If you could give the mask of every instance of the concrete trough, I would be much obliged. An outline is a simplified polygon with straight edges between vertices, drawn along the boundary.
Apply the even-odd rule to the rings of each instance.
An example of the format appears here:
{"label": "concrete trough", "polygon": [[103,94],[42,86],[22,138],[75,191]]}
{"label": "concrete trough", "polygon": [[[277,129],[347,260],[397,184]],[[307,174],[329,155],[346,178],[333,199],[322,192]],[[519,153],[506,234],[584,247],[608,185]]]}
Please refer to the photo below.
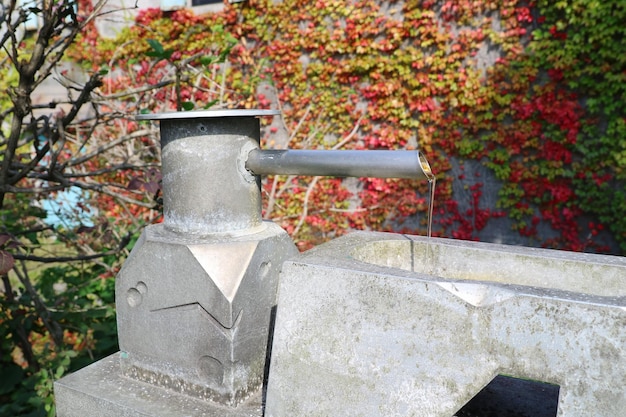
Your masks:
{"label": "concrete trough", "polygon": [[557,416],[623,416],[626,409],[626,258],[402,235],[359,232],[326,243],[283,265],[279,286],[278,305],[267,394],[265,416],[406,416],[451,417],[500,374],[559,385]]}

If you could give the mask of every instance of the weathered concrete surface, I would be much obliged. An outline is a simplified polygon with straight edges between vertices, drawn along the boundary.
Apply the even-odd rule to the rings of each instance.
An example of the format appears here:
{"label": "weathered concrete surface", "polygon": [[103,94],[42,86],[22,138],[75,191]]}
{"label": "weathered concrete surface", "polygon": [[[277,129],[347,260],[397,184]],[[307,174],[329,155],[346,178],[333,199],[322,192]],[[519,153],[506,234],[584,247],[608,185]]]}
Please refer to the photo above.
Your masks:
{"label": "weathered concrete surface", "polygon": [[249,151],[259,147],[260,121],[255,117],[202,117],[203,114],[217,114],[213,111],[182,113],[190,119],[164,119],[160,121],[162,157],[162,180],[164,224],[166,229],[189,236],[222,233],[232,234],[242,230],[246,233],[262,225],[260,179],[250,174],[245,167],[245,160]]}
{"label": "weathered concrete surface", "polygon": [[226,407],[180,394],[163,388],[131,379],[122,376],[119,364],[119,352],[59,380],[54,385],[55,396],[57,407],[57,417],[183,417],[261,417],[263,413],[260,390],[237,408]]}
{"label": "weathered concrete surface", "polygon": [[284,264],[279,289],[278,308],[267,395],[266,416],[409,416],[450,417],[496,376],[501,373],[560,385],[558,416],[621,416],[626,408],[626,360],[626,262],[624,258],[432,239],[385,234],[355,233],[314,249]]}
{"label": "weathered concrete surface", "polygon": [[266,363],[266,351],[273,307],[275,306],[278,272],[284,259],[297,253],[292,241],[282,229],[272,223],[264,223],[260,232],[242,235],[215,235],[187,238],[169,231],[161,224],[146,228],[116,279],[116,303],[122,372],[127,376],[203,399],[234,405],[240,402],[261,386]]}

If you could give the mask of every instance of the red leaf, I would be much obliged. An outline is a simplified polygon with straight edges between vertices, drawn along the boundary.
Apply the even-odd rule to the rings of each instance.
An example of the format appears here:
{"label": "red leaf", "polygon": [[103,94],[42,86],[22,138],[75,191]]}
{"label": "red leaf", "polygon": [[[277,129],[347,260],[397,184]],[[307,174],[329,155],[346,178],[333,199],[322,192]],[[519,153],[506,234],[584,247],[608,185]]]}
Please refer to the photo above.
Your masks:
{"label": "red leaf", "polygon": [[126,188],[129,190],[138,190],[142,188],[144,184],[144,181],[141,179],[136,177],[132,179],[131,180]]}
{"label": "red leaf", "polygon": [[0,246],[4,245],[7,241],[11,240],[11,236],[8,234],[0,234]]}
{"label": "red leaf", "polygon": [[161,187],[160,183],[158,182],[146,182],[145,184],[144,182],[143,188],[148,192],[152,194],[156,194],[157,192]]}
{"label": "red leaf", "polygon": [[14,265],[14,259],[12,255],[8,252],[3,250],[0,250],[0,275],[4,275],[8,273],[13,267]]}

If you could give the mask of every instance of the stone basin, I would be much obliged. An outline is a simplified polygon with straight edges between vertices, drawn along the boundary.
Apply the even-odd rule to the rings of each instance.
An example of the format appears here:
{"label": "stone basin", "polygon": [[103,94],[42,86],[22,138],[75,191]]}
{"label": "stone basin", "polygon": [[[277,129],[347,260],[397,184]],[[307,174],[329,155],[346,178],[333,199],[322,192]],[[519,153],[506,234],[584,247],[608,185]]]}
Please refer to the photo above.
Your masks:
{"label": "stone basin", "polygon": [[281,275],[265,413],[267,417],[294,415],[321,416],[414,416],[451,417],[500,374],[558,385],[557,409],[541,415],[537,410],[509,415],[524,416],[554,415],[576,417],[584,415],[620,416],[626,408],[626,359],[626,258],[394,234],[359,232],[331,241],[284,263]]}
{"label": "stone basin", "polygon": [[403,235],[382,235],[376,240],[367,239],[364,243],[356,245],[348,255],[355,260],[379,266],[399,269],[454,280],[504,284],[574,292],[583,295],[591,295],[615,298],[619,303],[619,298],[626,297],[626,258],[614,256],[603,256],[581,253],[445,239]]}

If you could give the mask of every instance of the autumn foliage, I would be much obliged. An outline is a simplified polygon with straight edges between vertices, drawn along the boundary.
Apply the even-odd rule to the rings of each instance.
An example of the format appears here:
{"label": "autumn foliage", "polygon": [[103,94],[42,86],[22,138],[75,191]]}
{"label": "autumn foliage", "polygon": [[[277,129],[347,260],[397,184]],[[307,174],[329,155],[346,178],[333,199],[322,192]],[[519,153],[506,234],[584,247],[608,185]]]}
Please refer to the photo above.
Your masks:
{"label": "autumn foliage", "polygon": [[[0,183],[5,206],[0,206],[0,272],[6,287],[18,277],[24,288],[4,294],[0,323],[12,326],[2,344],[2,364],[10,364],[10,376],[0,388],[2,399],[18,398],[5,392],[21,384],[40,395],[27,406],[45,407],[52,416],[50,380],[114,348],[112,278],[141,227],[160,220],[160,151],[157,124],[134,120],[139,113],[228,108],[279,108],[282,116],[263,120],[262,146],[269,148],[385,149],[421,149],[437,175],[433,235],[478,241],[486,230],[504,225],[517,243],[568,250],[626,254],[626,54],[624,48],[626,8],[622,1],[414,0],[284,1],[256,0],[224,5],[224,11],[200,16],[187,9],[166,11],[154,8],[135,11],[134,21],[114,38],[102,38],[90,16],[101,12],[102,3],[78,0],[77,14],[67,1],[63,19],[52,19],[81,30],[63,53],[64,61],[82,69],[89,80],[81,86],[70,84],[67,91],[89,91],[90,115],[70,118],[57,108],[24,128],[2,169],[3,178],[16,178],[12,170],[26,172],[15,184]],[[263,179],[264,217],[282,225],[303,250],[356,228],[426,234],[429,186],[421,181],[363,178],[355,180],[319,177],[276,176]],[[33,202],[50,200],[73,185],[81,189],[80,200],[71,208],[81,220],[67,227],[42,226],[46,211]],[[49,238],[69,249],[77,263],[54,265],[37,274],[37,287],[28,292],[30,262],[38,259]],[[15,93],[19,77],[7,58],[0,67],[2,88]],[[0,150],[6,156],[9,142],[6,132],[13,101],[1,99],[3,127]],[[15,48],[5,48],[4,54],[32,50],[34,39],[28,37]],[[55,133],[40,142],[27,133],[43,126]],[[48,121],[69,121],[60,130]],[[67,283],[69,292],[58,288]]]}
{"label": "autumn foliage", "polygon": [[[616,2],[595,3],[583,0],[567,3],[504,1],[428,1],[396,2],[319,0],[314,2],[250,1],[207,16],[197,16],[188,10],[165,11],[149,9],[138,12],[135,25],[110,40],[95,42],[96,32],[86,33],[74,55],[94,70],[106,67],[111,75],[105,78],[108,91],[157,85],[168,74],[178,74],[179,85],[170,84],[148,96],[134,96],[129,105],[138,112],[217,107],[242,108],[279,108],[283,116],[265,129],[264,147],[368,149],[421,149],[426,154],[438,177],[434,223],[436,235],[475,240],[492,219],[508,217],[513,228],[532,245],[580,251],[607,251],[606,237],[612,235],[624,251],[626,240],[624,180],[624,88],[625,65],[619,41],[619,19],[625,9]],[[414,181],[363,179],[355,186],[335,179],[288,177],[272,177],[263,182],[267,202],[265,214],[291,232],[302,249],[352,229],[397,230],[423,234],[426,226],[427,186]],[[484,184],[477,178],[465,177],[464,160],[481,161],[501,183],[497,208],[483,204]],[[470,203],[461,206],[452,185],[468,190]],[[590,49],[577,32],[582,24],[597,47]],[[547,238],[538,232],[541,227],[555,231]],[[225,62],[218,62],[220,51],[228,50]],[[609,21],[591,20],[610,15]]]}

